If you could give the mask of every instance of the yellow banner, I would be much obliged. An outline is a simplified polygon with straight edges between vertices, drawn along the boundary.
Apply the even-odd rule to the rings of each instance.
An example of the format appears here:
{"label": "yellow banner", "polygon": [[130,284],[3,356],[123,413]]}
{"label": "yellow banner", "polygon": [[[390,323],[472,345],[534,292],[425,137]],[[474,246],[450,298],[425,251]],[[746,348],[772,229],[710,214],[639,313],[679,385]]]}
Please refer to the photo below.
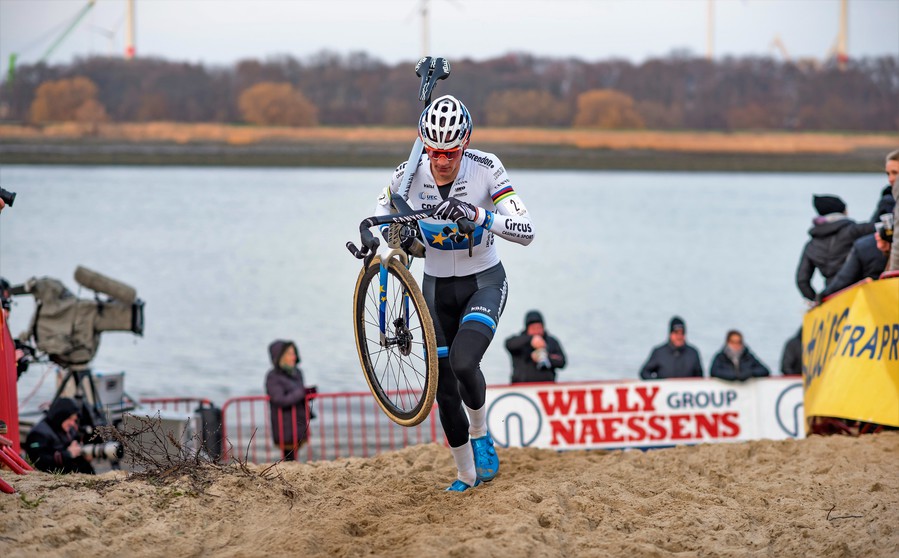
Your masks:
{"label": "yellow banner", "polygon": [[899,277],[870,282],[850,289],[809,311],[804,317],[802,335],[802,355],[805,417],[821,416],[863,421],[899,427]]}

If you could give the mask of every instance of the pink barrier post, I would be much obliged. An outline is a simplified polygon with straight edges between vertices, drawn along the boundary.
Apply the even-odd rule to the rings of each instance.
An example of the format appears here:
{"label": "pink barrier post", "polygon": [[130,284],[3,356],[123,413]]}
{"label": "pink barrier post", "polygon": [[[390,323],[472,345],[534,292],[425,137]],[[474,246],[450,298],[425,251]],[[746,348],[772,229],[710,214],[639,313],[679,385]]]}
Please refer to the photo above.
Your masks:
{"label": "pink barrier post", "polygon": [[353,436],[352,417],[350,400],[348,399],[346,403],[347,426],[348,446],[348,456],[353,456]]}
{"label": "pink barrier post", "polygon": [[363,452],[363,457],[368,457],[368,444],[366,443],[367,437],[366,420],[366,416],[364,404],[364,399],[360,397],[359,399],[360,405],[359,405],[361,420],[361,434],[363,442],[362,446]]}
{"label": "pink barrier post", "polygon": [[19,437],[19,419],[17,385],[18,378],[15,354],[15,346],[7,325],[6,310],[0,310],[0,423],[6,426],[6,431],[12,435],[12,448],[17,455],[21,452]]}
{"label": "pink barrier post", "polygon": [[335,457],[340,454],[336,450],[336,448],[339,448],[339,426],[337,405],[332,398],[332,413],[334,428],[334,433],[333,440],[335,451]]}

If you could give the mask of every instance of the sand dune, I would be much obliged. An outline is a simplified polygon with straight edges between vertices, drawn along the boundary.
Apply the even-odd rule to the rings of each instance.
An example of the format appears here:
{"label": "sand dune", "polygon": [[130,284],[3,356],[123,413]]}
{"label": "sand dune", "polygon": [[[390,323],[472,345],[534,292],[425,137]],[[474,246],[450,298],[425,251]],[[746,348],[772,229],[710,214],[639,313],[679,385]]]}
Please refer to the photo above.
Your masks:
{"label": "sand dune", "polygon": [[896,556],[899,552],[899,431],[857,438],[839,437],[694,446],[652,451],[558,453],[533,449],[501,449],[502,469],[495,481],[460,495],[442,492],[455,474],[448,450],[437,445],[417,446],[371,458],[307,464],[279,464],[261,476],[262,467],[252,467],[250,475],[237,469],[205,474],[211,483],[196,495],[185,478],[172,484],[155,484],[113,473],[97,476],[1,473],[20,493],[0,496],[0,555],[5,556],[461,556]]}

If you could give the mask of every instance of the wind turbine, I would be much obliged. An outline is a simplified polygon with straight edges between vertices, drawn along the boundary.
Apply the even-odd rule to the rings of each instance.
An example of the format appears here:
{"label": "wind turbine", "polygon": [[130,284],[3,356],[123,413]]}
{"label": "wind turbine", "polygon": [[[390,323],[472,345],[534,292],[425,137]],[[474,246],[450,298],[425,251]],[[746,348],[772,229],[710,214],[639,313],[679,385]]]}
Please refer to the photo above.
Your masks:
{"label": "wind turbine", "polygon": [[126,32],[125,59],[134,59],[135,53],[135,0],[128,0],[128,9]]}
{"label": "wind turbine", "polygon": [[841,0],[840,5],[840,14],[838,35],[833,49],[838,65],[841,70],[845,69],[849,58],[848,53],[848,0]]}
{"label": "wind turbine", "polygon": [[[421,57],[429,56],[432,54],[430,50],[430,0],[419,0],[419,5],[418,9],[421,20]],[[455,0],[445,0],[460,7],[462,6]]]}

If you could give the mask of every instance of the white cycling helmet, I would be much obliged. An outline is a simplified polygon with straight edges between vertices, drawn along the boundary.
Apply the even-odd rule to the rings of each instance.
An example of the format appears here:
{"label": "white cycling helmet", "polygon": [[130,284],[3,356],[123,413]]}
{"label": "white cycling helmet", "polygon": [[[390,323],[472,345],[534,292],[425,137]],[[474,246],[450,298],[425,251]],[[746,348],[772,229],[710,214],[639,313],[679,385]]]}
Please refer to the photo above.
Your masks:
{"label": "white cycling helmet", "polygon": [[462,102],[450,95],[445,95],[433,101],[421,114],[419,126],[419,133],[424,145],[432,149],[450,150],[462,147],[470,138],[472,127],[472,120],[469,112]]}

